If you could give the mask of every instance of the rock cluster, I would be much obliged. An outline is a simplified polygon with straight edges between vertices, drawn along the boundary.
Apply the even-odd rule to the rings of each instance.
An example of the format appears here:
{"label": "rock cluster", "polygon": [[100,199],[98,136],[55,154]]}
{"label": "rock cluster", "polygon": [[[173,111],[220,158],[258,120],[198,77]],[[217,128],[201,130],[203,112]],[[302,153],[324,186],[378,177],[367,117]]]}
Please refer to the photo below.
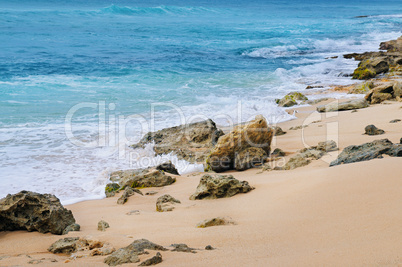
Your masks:
{"label": "rock cluster", "polygon": [[[248,167],[251,167],[252,163],[261,162],[270,154],[270,147],[274,132],[274,130],[269,127],[264,117],[259,114],[254,120],[242,125],[236,126],[231,132],[220,137],[216,145],[209,155],[206,161],[206,171],[211,170],[217,172],[221,172],[233,169],[237,166],[242,170]],[[238,154],[241,154],[247,158],[245,160]],[[252,147],[254,148],[252,150],[248,149]]]}
{"label": "rock cluster", "polygon": [[154,143],[154,150],[157,155],[168,154],[172,152],[180,159],[184,159],[190,162],[200,162],[204,161],[206,156],[223,133],[222,131],[218,129],[213,121],[209,119],[205,121],[182,125],[163,129],[156,132],[149,132],[141,139],[139,143],[132,145],[132,148],[144,148],[147,143]]}
{"label": "rock cluster", "polygon": [[336,166],[336,165],[352,163],[356,162],[365,161],[377,158],[382,158],[384,154],[394,157],[402,157],[402,144],[393,144],[390,140],[386,139],[380,139],[382,140],[377,140],[360,145],[354,145],[346,147],[339,155],[337,159],[330,163],[330,166]]}
{"label": "rock cluster", "polygon": [[400,100],[402,97],[402,82],[398,81],[394,81],[396,82],[392,82],[380,83],[369,91],[366,95],[365,98],[370,104],[375,104],[380,103],[386,100],[391,100],[395,99]]}
{"label": "rock cluster", "polygon": [[9,231],[20,230],[37,231],[41,233],[45,233],[49,232],[53,234],[61,235],[68,226],[75,223],[75,220],[71,211],[63,207],[56,196],[49,194],[43,194],[27,191],[22,191],[13,195],[8,195],[4,198],[0,200],[0,231]]}
{"label": "rock cluster", "polygon": [[206,174],[201,177],[200,182],[194,194],[190,196],[190,200],[203,199],[213,199],[220,198],[231,197],[239,193],[246,193],[250,191],[254,188],[249,185],[247,181],[240,181],[236,179],[231,175],[214,175]]}

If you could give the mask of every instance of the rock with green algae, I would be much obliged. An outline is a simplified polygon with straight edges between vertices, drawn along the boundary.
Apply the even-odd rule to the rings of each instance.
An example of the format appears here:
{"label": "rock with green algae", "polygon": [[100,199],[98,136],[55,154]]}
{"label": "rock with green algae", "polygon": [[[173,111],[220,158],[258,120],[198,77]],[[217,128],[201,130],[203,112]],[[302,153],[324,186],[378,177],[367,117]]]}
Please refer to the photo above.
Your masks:
{"label": "rock with green algae", "polygon": [[105,193],[106,197],[111,197],[115,195],[115,194],[119,192],[120,188],[120,185],[116,183],[108,183],[105,187]]}
{"label": "rock with green algae", "polygon": [[372,80],[361,83],[355,84],[348,92],[348,94],[365,94],[369,92],[370,90],[374,88],[374,84]]}
{"label": "rock with green algae", "polygon": [[286,95],[281,99],[277,99],[276,101],[279,106],[284,107],[290,107],[296,105],[297,105],[297,101],[305,101],[309,99],[303,94],[299,92],[291,92]]}
{"label": "rock with green algae", "polygon": [[368,80],[366,79],[374,78],[377,74],[384,73],[388,71],[390,67],[389,61],[387,57],[373,57],[364,60],[359,63],[358,68],[354,71],[353,75],[353,79]]}

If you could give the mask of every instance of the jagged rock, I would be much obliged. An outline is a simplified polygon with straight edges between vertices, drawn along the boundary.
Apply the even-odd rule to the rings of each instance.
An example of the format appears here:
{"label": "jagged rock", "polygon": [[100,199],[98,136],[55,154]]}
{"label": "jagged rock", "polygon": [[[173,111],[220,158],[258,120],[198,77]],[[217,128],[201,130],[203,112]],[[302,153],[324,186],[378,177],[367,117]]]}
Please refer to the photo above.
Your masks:
{"label": "jagged rock", "polygon": [[235,160],[235,166],[234,166],[237,171],[241,171],[252,168],[262,165],[267,157],[267,153],[261,148],[255,147],[250,147],[245,149],[236,155]]}
{"label": "jagged rock", "polygon": [[108,183],[105,188],[105,194],[107,198],[109,197],[113,197],[119,190],[120,189],[120,185],[116,183]]}
{"label": "jagged rock", "polygon": [[[360,145],[352,145],[345,148],[339,155],[337,159],[330,163],[330,167],[342,164],[354,163],[355,162],[365,161],[377,158],[382,158],[384,153],[394,157],[393,149],[397,150],[399,145],[400,144],[394,144],[387,139],[380,139],[382,140],[377,140]],[[401,155],[396,154],[397,157]]]}
{"label": "jagged rock", "polygon": [[175,248],[170,251],[182,252],[195,253],[196,253],[195,248],[192,248],[188,247],[188,245],[181,243],[179,244],[172,244],[171,246]]}
{"label": "jagged rock", "polygon": [[119,199],[117,200],[117,204],[121,204],[121,205],[126,203],[129,197],[135,194],[134,189],[130,187],[126,187],[123,193]]}
{"label": "jagged rock", "polygon": [[219,138],[218,142],[207,158],[206,163],[206,171],[211,170],[217,172],[221,172],[235,168],[234,167],[236,155],[245,149],[251,147],[257,147],[262,148],[268,156],[270,152],[270,146],[274,131],[268,127],[267,122],[263,116],[259,115],[254,120],[242,125],[237,126],[229,133]]}
{"label": "jagged rock", "polygon": [[156,255],[151,258],[148,259],[141,263],[139,266],[149,266],[158,264],[162,262],[162,255],[158,252],[157,251]]}
{"label": "jagged rock", "polygon": [[281,127],[277,126],[273,126],[271,127],[274,131],[274,135],[276,136],[280,136],[285,134],[288,132],[283,131]]}
{"label": "jagged rock", "polygon": [[70,254],[76,251],[77,249],[77,243],[79,239],[79,237],[69,237],[61,239],[60,239],[52,244],[48,249],[49,252],[57,254],[60,253],[66,254]]}
{"label": "jagged rock", "polygon": [[380,135],[385,133],[384,130],[380,129],[379,130],[376,126],[372,125],[369,125],[365,127],[365,134],[368,135]]}
{"label": "jagged rock", "polygon": [[178,171],[175,166],[171,161],[169,161],[164,163],[163,163],[157,166],[156,169],[159,170],[172,174],[177,175],[179,175]]}
{"label": "jagged rock", "polygon": [[368,102],[364,99],[354,99],[356,100],[351,100],[339,103],[337,101],[335,102],[330,103],[326,105],[318,106],[317,109],[318,112],[331,112],[336,111],[351,110],[364,108],[368,107]]}
{"label": "jagged rock", "polygon": [[402,52],[402,36],[395,40],[394,40],[383,42],[380,43],[380,49],[382,50],[386,50],[389,52]]}
{"label": "jagged rock", "polygon": [[296,105],[297,105],[297,101],[305,101],[309,99],[306,96],[299,92],[293,92],[289,93],[281,99],[276,101],[279,107],[290,107]]}
{"label": "jagged rock", "polygon": [[75,223],[73,224],[72,224],[66,227],[63,232],[62,234],[64,235],[71,231],[80,231],[80,225]]}
{"label": "jagged rock", "polygon": [[389,151],[386,152],[386,154],[392,157],[402,157],[402,142],[399,143],[401,144],[395,144],[391,147]]}
{"label": "jagged rock", "polygon": [[338,148],[336,142],[332,140],[327,140],[329,141],[319,142],[317,146],[315,146],[311,147],[311,148],[319,150],[326,152],[329,152],[338,150]]}
{"label": "jagged rock", "polygon": [[214,199],[218,198],[231,197],[239,193],[246,193],[250,191],[254,188],[249,185],[247,181],[240,181],[236,179],[231,175],[214,175],[206,174],[201,177],[200,182],[194,194],[190,196],[190,200],[203,199]]}
{"label": "jagged rock", "polygon": [[160,212],[164,212],[171,211],[175,208],[175,204],[180,203],[178,204],[182,203],[178,200],[167,194],[158,198],[156,202],[156,210]]}
{"label": "jagged rock", "polygon": [[367,94],[366,94],[365,98],[369,103],[374,104],[380,103],[386,100],[390,100],[399,97],[401,97],[402,93],[402,83],[400,82],[387,82],[389,83],[384,83],[379,85],[375,87]]}
{"label": "jagged rock", "polygon": [[196,227],[199,228],[204,228],[213,226],[228,225],[232,224],[236,224],[234,221],[229,218],[219,217],[215,217],[217,218],[207,219],[202,221],[198,223]]}
{"label": "jagged rock", "polygon": [[106,229],[110,227],[108,223],[106,221],[102,220],[98,222],[98,230],[101,231],[106,231]]}
{"label": "jagged rock", "polygon": [[168,128],[163,129],[156,132],[149,132],[141,139],[139,143],[131,146],[134,148],[144,148],[146,144],[154,142],[154,150],[157,155],[168,154],[172,152],[180,159],[184,159],[192,163],[203,161],[218,139],[222,132],[218,130],[215,123],[210,119],[205,121]]}
{"label": "jagged rock", "polygon": [[366,81],[368,82],[359,83],[353,86],[348,92],[348,94],[365,94],[369,92],[370,90],[374,88],[374,84],[373,81]]}
{"label": "jagged rock", "polygon": [[102,247],[98,248],[95,248],[90,251],[90,256],[98,256],[96,255],[104,256],[109,255],[115,251],[117,250],[109,243],[104,243]]}
{"label": "jagged rock", "polygon": [[0,231],[9,231],[20,230],[37,231],[41,233],[45,233],[49,232],[53,234],[61,235],[66,227],[76,222],[71,211],[64,208],[56,196],[49,194],[43,194],[27,191],[22,191],[13,195],[8,195],[4,198],[0,200]]}
{"label": "jagged rock", "polygon": [[374,57],[367,59],[364,60],[359,63],[358,68],[354,71],[353,75],[353,79],[359,79],[364,80],[368,79],[373,78],[378,74],[384,73],[388,71],[390,66],[390,63],[388,57],[384,56],[385,57]]}
{"label": "jagged rock", "polygon": [[271,157],[282,157],[286,155],[286,153],[282,150],[279,148],[277,148],[271,153]]}
{"label": "jagged rock", "polygon": [[390,123],[396,123],[402,121],[399,119],[393,119],[395,120],[391,120]]}
{"label": "jagged rock", "polygon": [[162,171],[154,169],[148,169],[144,170],[128,170],[113,172],[109,178],[119,182],[122,188],[130,187],[135,188],[156,187],[160,187],[172,184],[176,181],[176,178],[167,175]]}
{"label": "jagged rock", "polygon": [[216,249],[211,246],[211,245],[207,245],[205,248],[205,250],[213,250]]}
{"label": "jagged rock", "polygon": [[164,247],[151,242],[145,239],[136,240],[126,247],[121,248],[114,252],[103,261],[110,266],[114,266],[126,263],[135,263],[140,261],[138,255],[141,255],[145,253],[145,249],[153,250],[166,251]]}

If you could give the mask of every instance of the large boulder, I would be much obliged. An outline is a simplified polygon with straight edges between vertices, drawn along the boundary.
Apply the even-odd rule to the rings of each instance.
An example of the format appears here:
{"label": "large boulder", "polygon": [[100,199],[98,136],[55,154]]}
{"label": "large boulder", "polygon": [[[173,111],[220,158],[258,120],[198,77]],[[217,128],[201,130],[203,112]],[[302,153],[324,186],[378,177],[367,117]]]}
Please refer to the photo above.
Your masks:
{"label": "large boulder", "polygon": [[364,108],[368,107],[368,102],[364,99],[353,99],[355,100],[351,100],[339,103],[337,101],[335,102],[330,103],[326,105],[322,105],[317,107],[317,111],[321,113],[326,112],[342,111],[347,110],[351,110]]}
{"label": "large boulder", "polygon": [[217,128],[215,123],[209,119],[205,121],[182,125],[163,129],[156,132],[149,132],[136,144],[131,146],[134,148],[144,148],[147,143],[154,143],[154,150],[157,155],[168,154],[172,152],[180,159],[184,159],[190,162],[199,162],[203,161],[208,153],[212,148],[220,136],[224,133]]}
{"label": "large boulder", "polygon": [[200,182],[194,194],[190,196],[190,200],[203,199],[213,199],[220,198],[231,197],[239,193],[246,193],[250,191],[254,188],[249,185],[247,181],[240,181],[236,179],[231,175],[214,175],[206,174],[201,177]]}
{"label": "large boulder", "polygon": [[366,59],[360,62],[357,69],[356,68],[353,74],[353,79],[359,79],[364,80],[372,78],[379,74],[384,73],[388,71],[390,67],[390,63],[388,57],[384,56],[385,57],[374,57]]}
{"label": "large boulder", "polygon": [[62,206],[59,199],[55,196],[50,194],[43,194],[27,191],[22,191],[13,195],[8,195],[4,198],[0,200],[0,231],[9,231],[20,230],[37,231],[41,233],[45,233],[49,232],[53,234],[61,235],[68,226],[75,223],[75,220],[71,211]]}
{"label": "large boulder", "polygon": [[400,98],[402,95],[402,83],[397,81],[398,82],[391,82],[383,83],[378,85],[372,89],[366,94],[365,99],[371,104],[375,104],[380,103],[386,100],[390,100],[396,98]]}
{"label": "large boulder", "polygon": [[217,172],[222,172],[227,170],[234,169],[236,156],[247,148],[254,147],[261,148],[269,157],[270,151],[270,147],[274,132],[274,130],[268,126],[266,119],[263,116],[259,115],[254,120],[245,124],[236,126],[231,132],[219,138],[218,142],[207,158],[206,163],[206,171],[211,170]]}
{"label": "large boulder", "polygon": [[334,166],[338,165],[370,160],[383,157],[383,154],[386,154],[390,156],[400,157],[402,154],[398,152],[401,147],[401,144],[393,144],[390,140],[386,139],[380,139],[382,140],[377,140],[360,145],[352,145],[345,148],[339,155],[337,159],[330,163],[330,166]]}

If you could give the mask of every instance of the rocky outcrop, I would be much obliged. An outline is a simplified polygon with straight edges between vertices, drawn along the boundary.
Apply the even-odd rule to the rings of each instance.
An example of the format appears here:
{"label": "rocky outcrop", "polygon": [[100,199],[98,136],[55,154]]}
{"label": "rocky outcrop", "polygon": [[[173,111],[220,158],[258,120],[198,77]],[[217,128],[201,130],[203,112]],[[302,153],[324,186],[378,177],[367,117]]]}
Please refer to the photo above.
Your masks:
{"label": "rocky outcrop", "polygon": [[8,195],[4,198],[0,200],[0,231],[9,231],[20,230],[37,231],[41,233],[49,233],[61,235],[68,226],[75,223],[75,220],[71,211],[66,209],[61,205],[60,201],[56,196],[49,194],[43,194],[27,191],[22,191],[13,195]]}
{"label": "rocky outcrop", "polygon": [[146,253],[145,249],[149,250],[153,250],[166,251],[164,247],[156,244],[145,239],[136,240],[126,247],[118,249],[109,256],[104,259],[104,263],[108,264],[110,266],[114,266],[126,263],[135,263],[140,261],[138,256]]}
{"label": "rocky outcrop", "polygon": [[176,178],[167,175],[162,171],[154,169],[147,169],[143,170],[127,170],[119,171],[111,173],[110,178],[112,181],[117,182],[123,188],[130,187],[135,188],[156,187],[160,187],[172,184],[176,181]]}
{"label": "rocky outcrop", "polygon": [[347,110],[352,110],[364,108],[368,107],[368,102],[364,99],[353,99],[355,100],[351,100],[339,103],[338,101],[330,103],[326,105],[322,105],[317,107],[317,111],[321,113],[326,112],[342,111]]}
{"label": "rocky outcrop", "polygon": [[158,198],[156,202],[156,211],[160,212],[164,212],[171,211],[174,209],[176,204],[180,204],[181,202],[178,200],[167,194]]}
{"label": "rocky outcrop", "polygon": [[372,89],[366,94],[365,99],[371,104],[375,104],[380,103],[386,100],[396,99],[400,99],[402,96],[402,82],[397,81],[395,82],[389,82],[383,83],[378,85]]}
{"label": "rocky outcrop", "polygon": [[365,134],[368,135],[380,135],[385,133],[384,130],[380,129],[379,130],[376,126],[372,125],[369,125],[365,127]]}
{"label": "rocky outcrop", "polygon": [[357,53],[344,55],[345,58],[353,58],[356,60],[361,61],[358,66],[358,68],[354,71],[353,76],[354,79],[368,79],[376,77],[379,74],[390,72],[400,72],[402,67],[402,63],[401,36],[397,40],[393,40],[386,42],[380,43],[380,49],[388,51],[384,52],[385,51],[377,52],[368,52],[360,54]]}
{"label": "rocky outcrop", "polygon": [[261,148],[255,147],[250,147],[243,150],[238,154],[236,155],[235,162],[235,166],[234,166],[237,171],[241,171],[259,166],[263,164],[267,157],[267,153]]}
{"label": "rocky outcrop", "polygon": [[156,132],[149,132],[141,139],[139,143],[132,145],[132,148],[144,148],[147,143],[154,143],[154,150],[157,155],[168,154],[173,152],[180,159],[184,159],[190,162],[200,162],[204,161],[206,156],[223,133],[222,131],[218,129],[213,121],[209,119],[209,120],[163,129]]}
{"label": "rocky outcrop", "polygon": [[206,174],[201,177],[200,182],[194,194],[190,196],[190,200],[203,199],[213,199],[220,198],[231,197],[239,193],[246,193],[250,191],[254,188],[249,185],[247,181],[240,181],[236,179],[231,175],[214,175]]}
{"label": "rocky outcrop", "polygon": [[354,145],[346,147],[339,155],[336,160],[330,163],[330,166],[334,166],[338,165],[370,160],[378,158],[382,158],[384,154],[395,157],[402,157],[402,148],[401,144],[393,144],[390,140],[386,139],[380,139],[382,140],[377,140],[360,145]]}
{"label": "rocky outcrop", "polygon": [[206,171],[211,170],[217,172],[222,172],[228,170],[234,169],[235,166],[236,156],[243,151],[251,147],[257,147],[263,149],[268,156],[270,153],[270,146],[274,132],[273,129],[269,128],[267,122],[263,116],[259,115],[254,120],[242,125],[237,126],[229,133],[219,138],[218,142],[207,158],[206,163]]}
{"label": "rocky outcrop", "polygon": [[195,248],[188,247],[188,245],[182,243],[178,244],[173,244],[170,246],[174,248],[170,251],[180,252],[195,253],[196,253]]}
{"label": "rocky outcrop", "polygon": [[299,92],[291,92],[286,95],[281,99],[277,99],[276,102],[280,107],[290,107],[298,104],[297,100],[298,101],[305,101],[309,99],[306,96]]}
{"label": "rocky outcrop", "polygon": [[106,222],[106,221],[102,220],[98,222],[98,230],[101,231],[107,231],[105,230],[111,226]]}
{"label": "rocky outcrop", "polygon": [[167,162],[161,164],[156,167],[157,170],[163,171],[171,174],[178,175],[179,175],[179,173],[175,166],[171,161],[167,161]]}
{"label": "rocky outcrop", "polygon": [[219,217],[215,217],[217,218],[207,219],[202,221],[198,223],[196,227],[199,228],[203,228],[215,226],[225,225],[236,224],[231,218]]}
{"label": "rocky outcrop", "polygon": [[151,258],[148,259],[141,263],[139,266],[149,266],[158,264],[162,262],[162,256],[159,251],[158,253],[157,251],[156,255]]}

